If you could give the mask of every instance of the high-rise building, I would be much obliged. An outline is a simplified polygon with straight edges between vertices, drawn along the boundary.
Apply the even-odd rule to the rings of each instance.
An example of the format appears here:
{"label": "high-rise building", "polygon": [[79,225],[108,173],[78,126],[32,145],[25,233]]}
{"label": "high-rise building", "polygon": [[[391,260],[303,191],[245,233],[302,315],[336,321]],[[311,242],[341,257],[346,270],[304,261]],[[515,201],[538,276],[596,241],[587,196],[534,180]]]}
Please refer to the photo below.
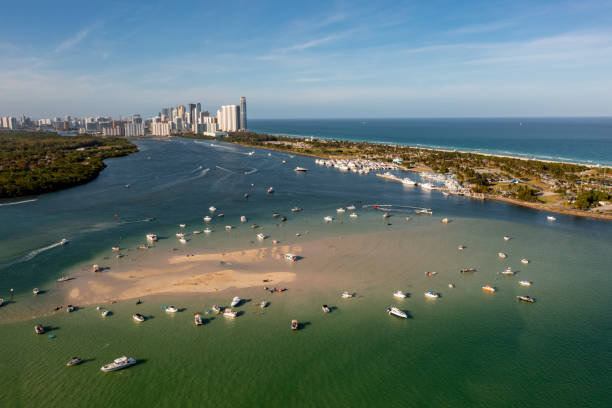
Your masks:
{"label": "high-rise building", "polygon": [[125,128],[125,136],[127,137],[131,137],[144,136],[144,124],[142,123],[142,119],[138,118],[141,120],[138,122],[134,122],[136,121],[126,123]]}
{"label": "high-rise building", "polygon": [[177,107],[177,112],[176,117],[184,118],[185,114],[185,106],[183,105],[181,105]]}
{"label": "high-rise building", "polygon": [[151,131],[152,135],[157,136],[170,136],[171,132],[171,128],[172,126],[171,122],[167,122],[163,123],[159,122],[157,123],[152,123],[151,126]]}
{"label": "high-rise building", "polygon": [[239,129],[243,131],[247,130],[247,115],[246,102],[246,98],[241,96],[240,101],[240,118]]}
{"label": "high-rise building", "polygon": [[220,130],[225,131],[237,131],[239,127],[240,119],[240,114],[239,116],[240,108],[238,105],[223,105],[218,113],[218,125]]}

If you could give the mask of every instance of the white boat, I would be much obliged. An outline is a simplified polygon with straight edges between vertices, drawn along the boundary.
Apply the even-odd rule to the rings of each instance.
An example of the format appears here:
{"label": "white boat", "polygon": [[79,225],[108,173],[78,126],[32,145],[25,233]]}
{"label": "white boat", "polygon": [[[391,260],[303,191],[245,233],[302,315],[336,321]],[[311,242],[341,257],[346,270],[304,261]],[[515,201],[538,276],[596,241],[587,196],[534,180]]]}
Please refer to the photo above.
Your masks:
{"label": "white boat", "polygon": [[194,323],[196,326],[203,325],[203,319],[201,315],[202,314],[196,313],[194,315]]}
{"label": "white boat", "polygon": [[69,313],[74,311],[76,310],[75,306],[71,305],[67,305],[66,311]]}
{"label": "white boat", "polygon": [[203,217],[203,219],[205,222],[209,222],[212,221],[212,217],[208,216],[204,216],[206,217]]}
{"label": "white boat", "polygon": [[386,212],[384,214],[383,212],[382,218],[385,219],[390,217],[390,214]]}
{"label": "white boat", "polygon": [[291,330],[298,330],[299,326],[299,322],[296,320],[292,320],[291,323]]}
{"label": "white boat", "polygon": [[274,193],[274,188],[271,186],[270,186],[267,191],[268,194],[270,194]]}
{"label": "white boat", "polygon": [[407,319],[407,317],[408,317],[406,313],[395,307],[390,307],[386,309],[386,312],[390,315],[395,316],[401,318]]}
{"label": "white boat", "polygon": [[343,208],[339,208],[335,211],[337,211],[337,213],[345,213],[346,210]]}
{"label": "white boat", "polygon": [[114,252],[118,252],[120,251],[120,247],[115,246],[110,249]]}
{"label": "white boat", "polygon": [[211,309],[214,313],[219,314],[221,310],[219,306],[216,304],[214,304]]}
{"label": "white boat", "polygon": [[553,216],[547,216],[547,220],[552,222],[556,221],[556,218]]}
{"label": "white boat", "polygon": [[34,295],[38,295],[40,292],[41,291],[37,288],[34,288],[32,292],[33,292]]}
{"label": "white boat", "polygon": [[357,208],[353,205],[350,205],[346,207],[346,210],[351,211],[353,211]]}
{"label": "white boat", "polygon": [[453,283],[449,283],[448,286],[450,288],[455,288],[455,284]]}
{"label": "white boat", "polygon": [[154,242],[158,240],[158,238],[156,234],[150,233],[148,234],[146,234],[146,238],[148,241],[152,241]]}
{"label": "white boat", "polygon": [[225,229],[228,231],[232,230],[233,227],[231,225],[227,225],[226,224]]}
{"label": "white boat", "polygon": [[301,207],[294,207],[290,210],[293,212],[299,212],[303,210]]}
{"label": "white boat", "polygon": [[234,318],[237,316],[237,312],[232,310],[233,309],[227,308],[226,308],[223,313],[223,316],[227,318]]}
{"label": "white boat", "polygon": [[260,306],[262,309],[267,307],[268,303],[267,301],[263,300],[264,301],[260,302]]}
{"label": "white boat", "polygon": [[429,298],[439,298],[439,294],[433,291],[434,290],[429,290],[424,293],[425,296]]}
{"label": "white boat", "polygon": [[213,231],[209,228],[206,228],[202,231],[204,231],[204,233],[208,234],[212,232]]}
{"label": "white boat", "polygon": [[411,179],[407,177],[401,180],[402,184],[407,185],[413,186],[416,185],[416,182]]}
{"label": "white boat", "polygon": [[115,371],[129,367],[136,364],[136,359],[129,357],[123,356],[116,359],[111,363],[105,365],[101,367],[101,371],[106,372]]}
{"label": "white boat", "polygon": [[4,299],[2,298],[0,298],[0,308],[4,303]]}
{"label": "white boat", "polygon": [[530,261],[528,259],[524,258],[522,260],[521,258],[521,263],[526,264],[528,264]]}
{"label": "white boat", "polygon": [[505,259],[508,256],[505,253],[501,252],[498,253],[499,258]]}
{"label": "white boat", "polygon": [[220,213],[216,216],[219,217],[224,217],[224,214],[222,213]]}
{"label": "white boat", "polygon": [[405,298],[408,296],[400,290],[399,290],[397,291],[392,295],[399,298]]}
{"label": "white boat", "polygon": [[183,244],[186,244],[187,240],[185,238],[181,237],[180,239],[179,237],[179,242]]}
{"label": "white boat", "polygon": [[354,218],[358,218],[358,214],[356,213],[351,213],[349,216],[349,217]]}
{"label": "white boat", "polygon": [[247,219],[244,215],[240,217],[240,221],[243,223],[247,222]]}
{"label": "white boat", "polygon": [[458,247],[458,251],[459,250],[461,251],[465,249],[465,246],[463,245],[459,245]]}
{"label": "white boat", "polygon": [[289,253],[285,253],[287,254],[284,254],[284,259],[288,261],[293,262],[297,261],[298,257],[297,255]]}
{"label": "white boat", "polygon": [[196,235],[201,234],[202,231],[197,230],[193,230],[195,231],[192,231],[192,234]]}
{"label": "white boat", "polygon": [[346,299],[349,298],[353,298],[354,296],[354,294],[347,291],[344,291],[341,295],[341,297]]}
{"label": "white boat", "polygon": [[238,305],[242,302],[242,299],[239,297],[237,296],[233,298],[231,303],[231,307],[234,307]]}
{"label": "white boat", "polygon": [[66,366],[74,366],[79,364],[83,361],[78,357],[73,357],[71,360],[66,363]]}
{"label": "white boat", "polygon": [[449,218],[444,218],[440,220],[442,221],[441,222],[445,224],[449,223],[450,222]]}
{"label": "white boat", "polygon": [[505,241],[508,241],[512,238],[509,236],[505,236],[503,237]]}
{"label": "white boat", "polygon": [[101,312],[101,316],[104,317],[105,317],[109,316],[110,312],[107,310],[102,310]]}
{"label": "white boat", "polygon": [[214,212],[216,211],[216,207],[212,206],[210,206],[209,209],[210,212]]}
{"label": "white boat", "polygon": [[325,216],[324,219],[325,222],[330,223],[333,221],[333,217],[329,216]]}
{"label": "white boat", "polygon": [[427,190],[432,190],[436,187],[433,184],[429,183],[425,182],[427,183],[422,183],[421,182],[420,187]]}
{"label": "white boat", "polygon": [[133,314],[132,316],[134,320],[140,322],[144,322],[145,320],[144,316],[141,315],[141,314],[135,313],[137,314]]}
{"label": "white boat", "polygon": [[307,168],[299,167],[299,166],[295,168],[294,171],[299,172],[307,172],[308,170]]}
{"label": "white boat", "polygon": [[181,232],[175,234],[176,236],[176,237],[180,238],[184,238],[185,234]]}
{"label": "white boat", "polygon": [[252,151],[247,153],[249,156],[253,156],[255,153],[256,152]]}
{"label": "white boat", "polygon": [[531,286],[532,284],[532,282],[531,281],[521,280],[523,281],[519,281],[519,285],[524,286]]}
{"label": "white boat", "polygon": [[59,241],[60,245],[65,245],[70,242],[69,241],[69,240],[65,238],[62,238],[60,242]]}
{"label": "white boat", "polygon": [[165,311],[168,313],[174,313],[178,312],[178,309],[176,307],[172,306],[167,306],[169,307],[166,307]]}
{"label": "white boat", "polygon": [[179,224],[180,229],[181,228],[185,228],[186,226],[186,224]]}
{"label": "white boat", "polygon": [[44,327],[42,325],[38,324],[34,326],[34,330],[36,334],[43,334],[45,331]]}
{"label": "white boat", "polygon": [[508,266],[505,270],[500,273],[503,275],[514,275],[515,273],[516,272],[512,271],[511,267]]}
{"label": "white boat", "polygon": [[415,213],[418,214],[432,215],[434,213],[431,210],[423,208],[424,209],[419,209],[415,210]]}
{"label": "white boat", "polygon": [[262,241],[266,238],[264,234],[263,233],[259,233],[258,232],[257,237],[260,241]]}

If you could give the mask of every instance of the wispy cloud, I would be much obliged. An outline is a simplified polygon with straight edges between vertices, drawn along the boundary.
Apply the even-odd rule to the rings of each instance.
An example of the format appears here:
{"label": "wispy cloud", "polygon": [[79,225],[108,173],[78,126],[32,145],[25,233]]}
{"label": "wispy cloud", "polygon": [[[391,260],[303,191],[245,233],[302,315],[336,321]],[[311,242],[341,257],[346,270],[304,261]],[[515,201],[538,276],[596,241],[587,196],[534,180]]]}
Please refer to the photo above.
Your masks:
{"label": "wispy cloud", "polygon": [[325,37],[317,39],[294,45],[290,47],[283,49],[284,52],[299,51],[315,47],[343,38],[347,36],[347,34],[342,34],[340,35],[332,35]]}
{"label": "wispy cloud", "polygon": [[71,37],[67,39],[62,42],[55,48],[54,52],[59,53],[57,52],[62,52],[68,50],[72,48],[84,40],[90,33],[92,29],[83,29]]}
{"label": "wispy cloud", "polygon": [[503,29],[514,25],[514,22],[507,20],[502,20],[504,21],[499,21],[481,24],[476,24],[468,25],[456,28],[448,31],[449,34],[478,34],[491,32],[498,31]]}

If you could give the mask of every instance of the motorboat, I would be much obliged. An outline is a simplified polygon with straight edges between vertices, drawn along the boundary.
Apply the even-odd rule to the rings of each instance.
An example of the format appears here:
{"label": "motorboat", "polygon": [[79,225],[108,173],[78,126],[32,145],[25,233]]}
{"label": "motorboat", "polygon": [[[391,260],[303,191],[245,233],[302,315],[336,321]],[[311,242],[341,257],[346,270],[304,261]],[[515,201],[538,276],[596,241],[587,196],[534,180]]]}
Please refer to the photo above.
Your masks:
{"label": "motorboat", "polygon": [[335,211],[337,211],[337,213],[345,213],[346,210],[343,208],[339,208]]}
{"label": "motorboat", "polygon": [[119,252],[120,250],[120,248],[116,246],[115,246],[111,248],[113,252]]}
{"label": "motorboat", "polygon": [[465,249],[465,246],[463,245],[459,245],[458,247],[458,251],[459,250],[461,251]]}
{"label": "motorboat", "polygon": [[144,250],[149,249],[149,246],[145,244],[140,244],[138,247],[139,250]]}
{"label": "motorboat", "polygon": [[40,292],[39,288],[34,288],[32,291],[34,295],[38,295]]}
{"label": "motorboat", "polygon": [[175,234],[176,236],[176,237],[180,238],[184,238],[185,236],[185,234],[181,232]]}
{"label": "motorboat", "polygon": [[505,253],[501,252],[498,253],[499,258],[503,259],[507,258],[507,255]]}
{"label": "motorboat", "polygon": [[515,273],[512,269],[512,268],[508,266],[505,270],[500,273],[503,275],[511,276],[515,275]]}
{"label": "motorboat", "polygon": [[521,263],[525,264],[529,264],[529,260],[525,258],[523,258],[522,260],[521,258]]}
{"label": "motorboat", "polygon": [[490,293],[494,293],[496,290],[495,288],[488,284],[487,284],[483,286],[482,285],[481,289],[486,292]]}
{"label": "motorboat", "polygon": [[0,308],[4,303],[4,299],[2,298],[0,298]]}
{"label": "motorboat", "polygon": [[434,290],[429,290],[424,293],[425,296],[429,298],[439,298],[439,294],[433,291]]}
{"label": "motorboat", "polygon": [[401,180],[402,184],[412,186],[416,185],[416,182],[411,179],[407,177],[402,179]]}
{"label": "motorboat", "polygon": [[194,315],[194,323],[196,326],[203,325],[203,319],[201,315],[202,314],[196,313]]}
{"label": "motorboat", "polygon": [[270,186],[267,191],[268,194],[273,194],[274,192],[274,188],[271,186]]}
{"label": "motorboat", "polygon": [[462,268],[460,271],[460,273],[469,273],[477,271],[475,267],[469,267],[467,268]]}
{"label": "motorboat", "polygon": [[233,227],[230,225],[226,225],[225,228],[225,230],[229,231],[232,230]]}
{"label": "motorboat", "polygon": [[528,303],[535,303],[535,299],[530,297],[530,296],[524,295],[517,296],[517,298],[520,301]]}
{"label": "motorboat", "polygon": [[297,320],[292,320],[291,323],[291,330],[298,330],[299,326],[299,324]]}
{"label": "motorboat", "polygon": [[301,207],[294,207],[290,210],[293,212],[299,212],[303,210]]}
{"label": "motorboat", "polygon": [[204,216],[206,217],[203,217],[203,219],[205,222],[209,222],[212,221],[212,217],[208,216]]}
{"label": "motorboat", "polygon": [[437,275],[437,272],[429,271],[430,272],[426,272],[425,275],[429,277],[433,277]]}
{"label": "motorboat", "polygon": [[227,308],[226,308],[223,313],[223,317],[230,318],[234,318],[237,316],[237,312],[232,310],[233,309]]}
{"label": "motorboat", "polygon": [[325,313],[330,313],[331,311],[331,309],[326,305],[322,305],[322,311]]}
{"label": "motorboat", "polygon": [[59,278],[55,281],[59,282],[63,282],[73,279],[68,276],[63,276]]}
{"label": "motorboat", "polygon": [[431,210],[423,208],[424,209],[419,209],[415,210],[415,213],[418,214],[431,215],[434,213]]}
{"label": "motorboat", "polygon": [[209,228],[206,228],[202,231],[207,234],[208,234],[212,232],[213,231]]}
{"label": "motorboat", "polygon": [[72,312],[76,310],[75,306],[71,305],[67,305],[66,310],[68,313]]}
{"label": "motorboat", "polygon": [[246,198],[250,197],[249,196],[249,194],[248,193],[244,193],[243,197]]}
{"label": "motorboat", "polygon": [[422,183],[421,182],[420,187],[427,190],[432,190],[436,187],[432,184],[427,182],[426,183]]}
{"label": "motorboat", "polygon": [[354,293],[348,292],[349,291],[344,291],[341,295],[341,297],[346,299],[351,298],[355,297],[354,296]]}
{"label": "motorboat", "polygon": [[147,235],[146,233],[146,238],[149,242],[150,241],[154,242],[158,240],[158,236],[156,234],[152,233],[148,233]]}
{"label": "motorboat", "polygon": [[455,284],[453,283],[449,283],[448,286],[450,288],[455,288]]}
{"label": "motorboat", "polygon": [[100,272],[100,268],[99,265],[95,264],[92,267],[93,272]]}
{"label": "motorboat", "polygon": [[244,215],[240,217],[240,221],[243,223],[247,222],[247,219]]}
{"label": "motorboat", "polygon": [[231,306],[232,307],[234,307],[238,305],[242,302],[242,299],[240,297],[236,296],[232,299]]}
{"label": "motorboat", "polygon": [[358,218],[358,214],[356,213],[351,213],[349,216],[352,218]]}
{"label": "motorboat", "polygon": [[71,360],[66,363],[66,366],[75,366],[83,362],[82,361],[79,357],[73,357]]}
{"label": "motorboat", "polygon": [[354,211],[356,208],[356,206],[352,205],[350,205],[346,207],[346,210],[350,211]]}
{"label": "motorboat", "polygon": [[215,212],[217,210],[216,207],[212,206],[210,206],[209,209],[210,212]]}
{"label": "motorboat", "polygon": [[384,214],[383,212],[382,218],[385,219],[389,218],[390,216],[390,214],[386,212]]}
{"label": "motorboat", "polygon": [[273,215],[274,219],[275,218],[279,217],[280,214],[276,212],[274,212]]}
{"label": "motorboat", "polygon": [[257,236],[257,238],[261,241],[262,241],[267,237],[262,233],[258,233]]}
{"label": "motorboat", "polygon": [[407,297],[407,295],[405,293],[400,290],[397,291],[392,295],[398,298],[402,298],[402,299]]}
{"label": "motorboat", "polygon": [[201,234],[202,231],[198,230],[194,230],[193,232],[192,230],[192,234],[197,235]]}
{"label": "motorboat", "polygon": [[103,310],[101,311],[101,315],[102,317],[106,317],[111,313],[107,310]]}
{"label": "motorboat", "polygon": [[441,222],[445,224],[449,223],[450,222],[449,218],[444,218],[440,220],[442,221]]}
{"label": "motorboat", "polygon": [[69,240],[65,238],[62,238],[59,243],[61,244],[59,245],[63,245],[61,246],[68,244],[69,242]]}
{"label": "motorboat", "polygon": [[247,153],[249,156],[253,156],[255,153],[256,152],[252,151]]}
{"label": "motorboat", "polygon": [[324,219],[325,222],[330,223],[333,221],[333,217],[329,216],[325,216]]}
{"label": "motorboat", "polygon": [[144,316],[140,314],[136,313],[132,315],[132,318],[136,321],[140,322],[144,322],[145,320]]}
{"label": "motorboat", "polygon": [[552,222],[556,221],[556,217],[552,216],[547,216],[547,220]]}
{"label": "motorboat", "polygon": [[179,224],[180,229],[181,228],[185,228],[186,226],[186,224]]}
{"label": "motorboat", "polygon": [[284,254],[284,259],[291,262],[294,262],[298,260],[298,256],[294,254],[289,253],[285,253],[287,254]]}
{"label": "motorboat", "polygon": [[401,318],[407,319],[407,317],[408,317],[406,313],[395,307],[390,307],[386,309],[386,311],[389,315]]}
{"label": "motorboat", "polygon": [[179,242],[183,244],[186,244],[187,242],[187,240],[185,238],[181,237],[180,239],[179,237]]}
{"label": "motorboat", "polygon": [[36,334],[43,334],[45,331],[44,327],[42,325],[38,324],[34,326],[34,330]]}
{"label": "motorboat", "polygon": [[301,236],[301,232],[300,234],[299,232],[295,234],[296,237],[300,237]]}
{"label": "motorboat", "polygon": [[283,159],[282,162],[282,164],[286,164],[286,160]]}
{"label": "motorboat", "polygon": [[283,216],[280,218],[281,223],[282,222],[283,222],[287,221],[287,217]]}
{"label": "motorboat", "polygon": [[505,241],[508,241],[512,238],[509,236],[505,236],[503,237]]}
{"label": "motorboat", "polygon": [[307,172],[308,170],[307,168],[299,167],[299,166],[295,168],[294,171],[299,172]]}
{"label": "motorboat", "polygon": [[168,313],[174,313],[178,312],[178,309],[174,306],[169,306],[165,308],[165,311]]}
{"label": "motorboat", "polygon": [[123,356],[116,359],[111,363],[105,365],[101,367],[101,371],[106,372],[115,371],[129,367],[133,365],[137,362],[134,358]]}
{"label": "motorboat", "polygon": [[211,309],[215,314],[219,314],[221,310],[219,306],[216,304],[214,304]]}
{"label": "motorboat", "polygon": [[262,309],[267,307],[268,303],[266,300],[262,300],[264,301],[260,302],[260,306]]}
{"label": "motorboat", "polygon": [[532,285],[532,282],[531,281],[523,280],[521,281],[519,281],[519,285],[523,286],[527,286],[527,287]]}

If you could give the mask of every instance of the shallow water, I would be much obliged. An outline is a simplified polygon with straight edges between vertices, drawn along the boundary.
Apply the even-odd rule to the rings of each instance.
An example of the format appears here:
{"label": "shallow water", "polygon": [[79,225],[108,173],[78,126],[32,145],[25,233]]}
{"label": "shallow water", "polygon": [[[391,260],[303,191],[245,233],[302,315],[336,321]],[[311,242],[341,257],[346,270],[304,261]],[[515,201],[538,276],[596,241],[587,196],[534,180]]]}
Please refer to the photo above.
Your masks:
{"label": "shallow water", "polygon": [[[171,141],[139,140],[140,153],[110,161],[98,179],[86,185],[38,197],[36,201],[0,207],[0,293],[7,299],[9,287],[16,288],[13,302],[0,308],[1,406],[31,406],[34,396],[43,396],[48,406],[443,406],[592,406],[611,406],[609,389],[612,328],[609,269],[612,228],[610,222],[557,215],[557,223],[546,222],[546,213],[496,202],[483,202],[405,187],[368,175],[345,174],[315,165],[310,158],[257,150],[254,156],[245,155],[250,150],[232,145],[177,139]],[[142,306],[129,301],[108,305],[113,314],[103,320],[92,305],[71,313],[48,313],[61,299],[71,282],[59,284],[54,280],[65,274],[89,274],[92,263],[119,268],[118,262],[136,262],[168,256],[172,247],[180,248],[179,253],[211,252],[270,245],[269,239],[259,244],[248,224],[260,224],[267,235],[284,243],[302,243],[304,259],[291,266],[297,277],[283,294],[267,294],[260,287],[195,295],[165,295],[144,297]],[[207,311],[214,302],[225,306],[235,294],[250,300],[238,308],[242,313],[234,322],[208,313],[205,326],[193,327],[193,311]],[[213,234],[190,237],[183,247],[174,236],[180,223],[188,224],[186,230],[201,229],[210,204],[226,215],[213,221]],[[393,212],[388,226],[379,212],[361,206],[376,203],[433,208],[434,216],[417,216],[407,207]],[[103,374],[98,367],[123,354],[137,358],[140,363],[128,370]],[[136,251],[148,231],[164,236],[150,251]],[[360,216],[357,220],[335,214],[335,208],[356,203]],[[392,304],[410,313],[406,321],[390,317],[383,311]],[[109,248],[115,244],[130,249],[122,260],[114,260]],[[32,328],[40,321],[57,337],[35,336]],[[514,296],[527,293],[538,300],[535,304],[519,304]],[[86,360],[81,366],[68,368],[64,365],[75,354]],[[186,310],[168,316],[160,306],[171,304]],[[305,325],[297,332],[289,331],[289,323],[294,317]],[[135,323],[129,316],[137,311],[149,317],[144,323]],[[484,294],[479,287],[488,282],[499,290],[494,294]],[[499,273],[508,265],[519,272],[513,277],[502,277]],[[440,291],[441,299],[425,299],[424,290]],[[471,275],[460,275],[460,267],[474,266],[479,270]],[[356,298],[345,300],[338,296],[344,289],[356,292]],[[391,294],[400,288],[411,295],[403,301]],[[337,308],[326,316],[319,309],[323,302]],[[272,217],[274,210],[289,217],[285,224]],[[263,311],[255,305],[264,297],[272,303]],[[296,174],[292,169],[297,165],[309,168],[308,174]],[[517,285],[522,278],[535,282],[529,289]],[[68,245],[47,248],[65,237],[71,240]],[[47,291],[35,298],[30,291],[35,286]],[[333,215],[338,222],[325,224],[324,215]],[[436,278],[426,278],[425,271],[438,271]],[[265,193],[270,184],[277,190],[272,196]],[[291,213],[292,206],[304,207],[304,212]],[[496,256],[501,250],[509,255],[504,261]],[[441,217],[451,217],[452,223],[442,225]],[[240,225],[240,215],[248,217],[247,225]],[[522,257],[530,259],[528,266],[520,263]],[[236,228],[226,233],[226,223]]]}

